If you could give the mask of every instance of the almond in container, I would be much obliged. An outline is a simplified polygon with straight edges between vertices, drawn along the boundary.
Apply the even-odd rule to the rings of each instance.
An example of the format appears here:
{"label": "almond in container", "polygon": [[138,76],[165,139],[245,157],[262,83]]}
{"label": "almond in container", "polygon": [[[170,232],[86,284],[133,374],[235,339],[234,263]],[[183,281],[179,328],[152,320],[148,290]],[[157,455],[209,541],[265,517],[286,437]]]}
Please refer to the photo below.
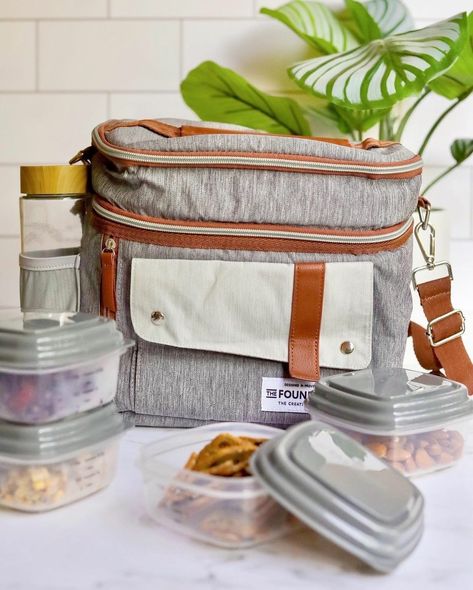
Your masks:
{"label": "almond in container", "polygon": [[386,369],[369,369],[336,375],[323,379],[316,384],[307,402],[307,408],[314,419],[321,420],[347,433],[392,467],[409,476],[416,476],[454,465],[463,455],[469,424],[473,417],[473,401],[464,385],[438,376],[400,368]]}

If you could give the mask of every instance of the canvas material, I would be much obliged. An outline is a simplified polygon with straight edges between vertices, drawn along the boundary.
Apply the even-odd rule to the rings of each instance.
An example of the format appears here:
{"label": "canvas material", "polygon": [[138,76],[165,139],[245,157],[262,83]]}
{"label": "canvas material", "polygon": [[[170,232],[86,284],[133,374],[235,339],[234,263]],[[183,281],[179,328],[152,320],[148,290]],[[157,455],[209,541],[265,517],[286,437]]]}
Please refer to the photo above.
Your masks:
{"label": "canvas material", "polygon": [[[348,176],[282,173],[276,171],[199,168],[155,168],[143,166],[125,167],[97,158],[92,170],[92,180],[95,191],[112,203],[126,210],[150,216],[184,220],[232,221],[341,228],[377,228],[389,226],[408,219],[416,207],[421,181],[420,175],[406,180],[376,179]],[[346,159],[369,163],[392,162],[409,158],[414,155],[401,145],[395,144],[388,147],[366,150],[344,147],[326,142],[265,135],[202,135],[167,139],[140,127],[116,129],[109,136],[119,145],[163,151],[238,151],[300,154],[304,156],[315,155],[325,158]]]}
{"label": "canvas material", "polygon": [[22,311],[30,311],[39,309],[57,311],[75,311],[79,310],[80,288],[80,279],[79,274],[80,254],[68,254],[68,249],[49,252],[37,252],[21,255],[19,260],[20,266],[20,302]]}
{"label": "canvas material", "polygon": [[[291,414],[260,412],[261,381],[263,377],[287,376],[287,364],[205,351],[183,349],[154,344],[137,337],[130,318],[131,265],[133,258],[209,260],[231,260],[287,263],[316,261],[337,262],[371,261],[373,265],[373,304],[372,359],[370,366],[394,367],[402,365],[412,304],[409,282],[412,254],[412,239],[396,250],[370,255],[295,254],[291,253],[215,250],[193,250],[163,247],[122,240],[119,247],[117,281],[117,324],[126,336],[136,340],[135,349],[122,357],[117,398],[120,410],[135,412],[137,424],[153,426],[193,426],[211,421],[236,420],[282,425],[288,425],[304,418],[304,414]],[[81,310],[92,313],[99,313],[101,235],[88,223],[84,231],[81,271]],[[322,378],[338,370],[321,368]]]}
{"label": "canvas material", "polygon": [[[203,350],[173,347],[147,341],[136,334],[130,316],[131,269],[133,259],[229,261],[292,264],[299,262],[371,262],[373,266],[371,367],[392,367],[402,365],[412,304],[409,284],[412,264],[412,239],[398,249],[363,255],[193,249],[155,246],[121,239],[118,250],[116,291],[118,327],[137,343],[133,351],[122,357],[117,398],[119,409],[135,413],[136,424],[155,426],[193,426],[212,421],[238,420],[285,426],[306,418],[304,414],[262,412],[260,408],[261,378],[287,376],[287,363]],[[366,178],[255,170],[125,167],[96,155],[92,168],[94,191],[121,208],[147,216],[186,220],[270,223],[348,229],[377,229],[407,220],[416,208],[421,176],[403,180],[373,180]],[[407,159],[413,155],[400,145],[370,150],[351,149],[332,144],[276,136],[215,135],[175,138],[170,141],[140,127],[114,130],[113,140],[121,145],[159,150],[179,150],[268,151],[360,159],[367,162],[383,162]],[[82,242],[81,287],[81,310],[98,314],[100,307],[100,257],[102,236],[93,228],[89,215]],[[333,368],[321,368],[321,377],[338,371]],[[345,297],[353,295],[347,287]]]}
{"label": "canvas material", "polygon": [[[132,262],[130,298],[131,319],[135,332],[142,340],[187,349],[204,350],[277,361],[287,363],[288,359],[295,266],[287,263],[233,262],[218,260],[172,260],[135,258]],[[371,361],[373,276],[371,262],[325,263],[325,273],[319,349],[319,362],[322,367],[341,368],[348,370],[366,368]],[[349,341],[354,347],[352,354],[343,354],[340,344]],[[151,315],[156,309],[164,317],[158,322],[152,322]],[[350,297],[346,296],[347,288],[351,290]]]}

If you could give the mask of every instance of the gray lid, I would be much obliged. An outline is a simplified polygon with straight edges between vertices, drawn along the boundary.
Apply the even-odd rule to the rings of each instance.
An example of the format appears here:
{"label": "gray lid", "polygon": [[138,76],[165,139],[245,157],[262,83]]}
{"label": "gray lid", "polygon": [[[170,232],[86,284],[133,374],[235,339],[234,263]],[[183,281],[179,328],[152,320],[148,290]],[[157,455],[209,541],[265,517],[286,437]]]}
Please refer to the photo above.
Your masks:
{"label": "gray lid", "polygon": [[438,376],[399,368],[380,368],[364,370],[336,375],[323,379],[316,384],[308,399],[308,408],[317,417],[329,417],[331,422],[339,426],[347,426],[359,432],[386,434],[413,432],[436,428],[457,420],[473,416],[473,399],[469,398],[465,385]]}
{"label": "gray lid", "polygon": [[279,503],[314,530],[378,570],[385,572],[390,571],[410,554],[420,539],[423,529],[423,496],[412,483],[345,434],[318,421],[309,421],[292,427],[284,434],[265,443],[253,457],[251,465],[253,474],[275,499]]}
{"label": "gray lid", "polygon": [[85,313],[57,313],[42,311],[20,313],[8,311],[0,313],[0,370],[32,371],[58,368],[77,364],[121,350],[130,345],[118,330],[114,321]]}
{"label": "gray lid", "polygon": [[125,431],[128,425],[123,416],[119,414],[113,402],[103,407],[52,423],[41,425],[26,425],[0,421],[0,458],[23,461],[47,461],[56,459],[61,460],[61,456],[68,455],[77,451],[115,437]]}

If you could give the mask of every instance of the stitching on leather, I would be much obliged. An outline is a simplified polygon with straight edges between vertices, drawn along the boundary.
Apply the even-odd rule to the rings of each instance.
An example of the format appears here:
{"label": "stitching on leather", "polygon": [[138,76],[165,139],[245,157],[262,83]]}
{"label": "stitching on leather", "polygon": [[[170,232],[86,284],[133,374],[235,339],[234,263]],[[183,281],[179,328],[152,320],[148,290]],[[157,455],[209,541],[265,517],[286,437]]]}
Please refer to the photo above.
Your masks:
{"label": "stitching on leather", "polygon": [[427,296],[426,295],[423,299],[424,302],[428,302],[445,296],[450,297],[451,291],[447,290],[443,291]]}
{"label": "stitching on leather", "polygon": [[320,374],[319,357],[320,336],[322,315],[323,309],[323,299],[325,279],[325,263],[319,263],[316,267],[319,280],[319,290],[317,302],[317,306],[316,313],[317,313],[316,320],[318,329],[316,335],[314,339],[314,373],[318,378]]}
{"label": "stitching on leather", "polygon": [[294,363],[295,334],[295,325],[297,318],[298,301],[299,285],[299,273],[300,271],[297,262],[294,266],[294,276],[293,299],[293,312],[291,320],[290,350],[289,353],[289,366],[291,377],[292,375],[292,370]]}

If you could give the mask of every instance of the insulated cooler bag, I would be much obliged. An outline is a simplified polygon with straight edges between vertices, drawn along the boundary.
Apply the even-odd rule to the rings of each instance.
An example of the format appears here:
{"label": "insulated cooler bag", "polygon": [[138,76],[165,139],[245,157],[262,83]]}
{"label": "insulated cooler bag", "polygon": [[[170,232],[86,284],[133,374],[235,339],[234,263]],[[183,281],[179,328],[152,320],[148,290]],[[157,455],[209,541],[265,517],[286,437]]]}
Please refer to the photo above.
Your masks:
{"label": "insulated cooler bag", "polygon": [[[81,152],[75,160],[91,161],[94,198],[86,222],[81,252],[81,310],[115,318],[125,337],[136,339],[136,348],[122,359],[117,400],[120,410],[134,412],[139,425],[192,426],[211,421],[236,421],[286,425],[307,418],[303,404],[312,383],[332,373],[374,367],[402,366],[411,313],[412,215],[418,205],[422,160],[400,144],[368,139],[355,145],[348,141],[272,135],[222,125],[171,120],[111,120],[93,129],[92,146]],[[425,365],[441,366],[423,330],[414,326],[418,351]],[[440,340],[459,331],[454,311],[431,337]],[[442,314],[433,309],[430,320]]]}

